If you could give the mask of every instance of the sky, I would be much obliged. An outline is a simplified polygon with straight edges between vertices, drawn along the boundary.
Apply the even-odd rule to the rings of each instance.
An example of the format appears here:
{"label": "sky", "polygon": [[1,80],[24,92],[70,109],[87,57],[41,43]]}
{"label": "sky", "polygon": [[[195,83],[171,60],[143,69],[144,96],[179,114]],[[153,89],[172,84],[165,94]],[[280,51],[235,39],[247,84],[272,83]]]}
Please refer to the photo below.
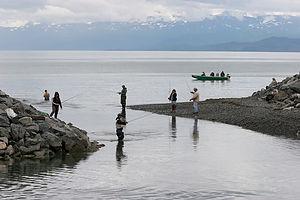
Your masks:
{"label": "sky", "polygon": [[280,15],[285,15],[300,16],[300,0],[0,0],[0,26],[5,27],[18,27],[23,26],[29,23],[37,24],[41,23],[52,24],[79,23],[110,22],[128,22],[156,20],[169,21],[200,21],[206,18],[222,14],[231,15],[242,19],[243,16]]}

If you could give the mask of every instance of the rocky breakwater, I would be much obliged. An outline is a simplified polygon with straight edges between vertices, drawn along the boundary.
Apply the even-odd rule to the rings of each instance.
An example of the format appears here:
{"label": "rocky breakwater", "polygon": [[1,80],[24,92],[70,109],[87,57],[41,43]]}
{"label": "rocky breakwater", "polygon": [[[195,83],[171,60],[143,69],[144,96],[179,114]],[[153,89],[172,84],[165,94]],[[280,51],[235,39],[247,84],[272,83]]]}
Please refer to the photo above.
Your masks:
{"label": "rocky breakwater", "polygon": [[0,90],[0,160],[14,158],[46,158],[61,154],[76,154],[84,152],[91,152],[96,150],[103,145],[99,145],[96,141],[90,142],[86,131],[80,129],[72,125],[71,123],[67,124],[60,120],[51,118],[46,114],[39,111],[30,105],[24,104],[17,100],[9,96]]}
{"label": "rocky breakwater", "polygon": [[256,97],[265,100],[269,103],[273,104],[278,109],[284,110],[288,110],[299,109],[300,107],[300,73],[295,75],[294,76],[285,78],[282,82],[273,82],[268,86],[267,86],[259,91],[253,93],[252,97]]}

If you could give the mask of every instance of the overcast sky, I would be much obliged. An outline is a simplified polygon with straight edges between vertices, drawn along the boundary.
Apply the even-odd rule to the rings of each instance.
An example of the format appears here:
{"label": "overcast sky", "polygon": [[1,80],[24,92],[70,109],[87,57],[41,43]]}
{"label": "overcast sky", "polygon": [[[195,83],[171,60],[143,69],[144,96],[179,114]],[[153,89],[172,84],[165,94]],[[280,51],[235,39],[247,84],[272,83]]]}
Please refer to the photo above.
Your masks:
{"label": "overcast sky", "polygon": [[75,23],[89,23],[101,21],[111,21],[115,22],[126,21],[146,21],[150,19],[158,19],[166,21],[182,20],[191,21],[199,21],[212,16],[221,14],[225,12],[237,17],[240,17],[245,15],[254,16],[269,14],[284,15],[300,15],[300,0],[0,0],[0,26],[13,27],[23,26],[27,23],[47,23],[52,24]]}

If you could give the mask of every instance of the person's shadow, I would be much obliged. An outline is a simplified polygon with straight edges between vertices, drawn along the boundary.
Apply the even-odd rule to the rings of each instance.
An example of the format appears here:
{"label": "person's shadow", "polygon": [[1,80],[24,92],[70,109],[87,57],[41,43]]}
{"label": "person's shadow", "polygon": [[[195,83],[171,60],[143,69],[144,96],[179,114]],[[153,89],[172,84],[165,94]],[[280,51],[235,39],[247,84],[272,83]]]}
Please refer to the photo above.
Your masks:
{"label": "person's shadow", "polygon": [[124,159],[125,161],[127,157],[123,152],[124,142],[125,141],[118,141],[116,148],[116,155],[117,167],[120,168],[122,167]]}

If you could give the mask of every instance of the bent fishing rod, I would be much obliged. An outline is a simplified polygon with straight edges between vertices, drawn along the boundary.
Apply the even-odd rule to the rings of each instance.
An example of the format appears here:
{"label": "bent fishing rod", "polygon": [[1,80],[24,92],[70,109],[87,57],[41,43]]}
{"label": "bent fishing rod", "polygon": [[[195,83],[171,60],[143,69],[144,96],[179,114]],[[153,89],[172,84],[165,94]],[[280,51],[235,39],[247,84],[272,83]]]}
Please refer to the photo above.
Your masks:
{"label": "bent fishing rod", "polygon": [[84,93],[80,93],[80,94],[75,95],[61,102],[64,103],[82,94]]}

